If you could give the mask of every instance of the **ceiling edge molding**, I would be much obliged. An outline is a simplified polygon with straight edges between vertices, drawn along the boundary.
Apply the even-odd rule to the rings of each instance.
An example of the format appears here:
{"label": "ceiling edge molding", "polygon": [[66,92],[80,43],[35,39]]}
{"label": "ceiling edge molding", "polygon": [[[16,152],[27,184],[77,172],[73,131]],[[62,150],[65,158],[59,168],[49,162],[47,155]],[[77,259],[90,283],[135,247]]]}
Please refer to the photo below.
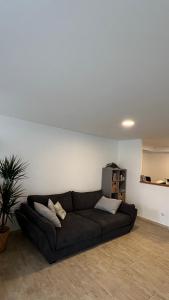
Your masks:
{"label": "ceiling edge molding", "polygon": [[147,152],[156,153],[169,153],[169,147],[159,147],[147,146],[143,146],[143,151]]}

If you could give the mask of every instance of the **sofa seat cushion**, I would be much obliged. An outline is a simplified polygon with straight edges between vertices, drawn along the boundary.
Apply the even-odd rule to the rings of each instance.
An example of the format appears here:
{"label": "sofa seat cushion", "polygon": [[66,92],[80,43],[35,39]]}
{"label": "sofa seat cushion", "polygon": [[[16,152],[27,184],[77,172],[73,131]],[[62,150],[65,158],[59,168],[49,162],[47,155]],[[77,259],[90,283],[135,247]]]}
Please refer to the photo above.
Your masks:
{"label": "sofa seat cushion", "polygon": [[67,213],[66,217],[62,222],[61,220],[62,226],[62,227],[57,229],[56,227],[57,239],[57,249],[63,248],[67,246],[71,246],[72,245],[80,242],[84,240],[90,240],[98,237],[101,236],[101,230],[100,225],[95,222],[77,214],[70,212],[71,213]]}
{"label": "sofa seat cushion", "polygon": [[102,234],[110,233],[109,232],[128,225],[131,224],[131,219],[129,215],[119,212],[118,212],[114,215],[110,213],[97,209],[87,209],[89,210],[76,211],[76,215],[77,214],[100,225],[102,232]]}

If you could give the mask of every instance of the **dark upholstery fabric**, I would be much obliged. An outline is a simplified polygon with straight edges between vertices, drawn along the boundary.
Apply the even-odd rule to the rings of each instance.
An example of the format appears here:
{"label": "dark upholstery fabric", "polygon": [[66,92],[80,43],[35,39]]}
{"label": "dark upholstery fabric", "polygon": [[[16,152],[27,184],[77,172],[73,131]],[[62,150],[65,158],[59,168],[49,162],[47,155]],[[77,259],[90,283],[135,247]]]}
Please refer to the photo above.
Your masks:
{"label": "dark upholstery fabric", "polygon": [[[49,263],[52,263],[59,259],[103,242],[130,232],[134,224],[137,214],[137,210],[134,205],[130,205],[126,203],[122,203],[116,215],[113,215],[107,212],[96,209],[93,208],[102,195],[102,191],[95,191],[97,192],[81,193],[74,193],[73,204],[76,209],[73,213],[68,211],[73,210],[71,192],[57,195],[35,196],[28,196],[28,204],[22,204],[20,208],[16,210],[16,217],[20,226],[23,231],[45,257]],[[48,220],[41,216],[33,209],[32,209],[34,201],[36,201],[47,205],[48,198],[52,198],[53,202],[59,201],[66,211],[68,212],[66,216],[65,220],[61,221],[63,227],[59,228],[55,228]]]}
{"label": "dark upholstery fabric", "polygon": [[134,204],[129,204],[125,202],[122,202],[118,210],[118,212],[122,212],[121,213],[129,215],[132,221],[133,224],[133,226],[136,219],[137,213],[137,209],[136,209]]}
{"label": "dark upholstery fabric", "polygon": [[103,242],[111,240],[117,237],[119,237],[130,232],[131,227],[130,226],[126,226],[121,228],[120,228],[113,231],[109,233],[102,236],[101,235],[98,237],[91,240],[87,239],[79,242],[80,243],[74,243],[73,245],[69,246],[59,249],[57,249],[55,256],[55,261],[59,260],[76,253],[92,247],[97,245]]}
{"label": "dark upholstery fabric", "polygon": [[29,205],[23,203],[20,207],[20,212],[28,218],[31,223],[35,224],[38,227],[43,231],[47,238],[52,249],[56,249],[56,230],[54,225],[44,217],[40,215],[37,211],[33,210]]}
{"label": "dark upholstery fabric", "polygon": [[87,210],[77,211],[76,213],[83,217],[95,222],[101,226],[102,232],[104,234],[117,229],[118,228],[126,226],[131,224],[131,220],[130,216],[122,213],[118,212],[114,215],[110,213],[97,209],[91,209]]}
{"label": "dark upholstery fabric", "polygon": [[57,249],[56,253],[55,254],[55,258],[54,262],[77,253],[80,251],[82,251],[92,247],[101,243],[102,242],[101,237],[100,235],[99,237],[92,239],[87,239],[63,248]]}
{"label": "dark upholstery fabric", "polygon": [[49,263],[56,261],[56,250],[51,249],[47,236],[41,229],[28,219],[20,210],[16,210],[15,212],[17,220],[22,230],[25,234],[33,243],[43,255]]}
{"label": "dark upholstery fabric", "polygon": [[88,219],[81,217],[81,216],[74,213],[68,213],[65,218],[62,222],[62,227],[60,230],[56,228],[57,236],[57,249],[72,245],[72,244],[76,244],[84,240],[88,240],[96,238],[101,234],[101,230],[99,225],[92,221]]}
{"label": "dark upholstery fabric", "polygon": [[110,240],[121,236],[130,232],[131,230],[131,225],[126,226],[122,227],[121,227],[111,231],[102,235],[102,242]]}
{"label": "dark upholstery fabric", "polygon": [[53,263],[56,261],[69,256],[83,250],[94,246],[101,243],[125,234],[129,232],[130,230],[130,226],[123,227],[113,231],[107,234],[103,235],[103,237],[100,235],[96,238],[89,240],[89,239],[78,242],[80,243],[75,243],[72,245],[59,249],[56,250],[58,251],[52,251],[46,239],[46,237],[43,232],[26,218],[18,209],[16,212],[16,216],[19,223],[23,231],[27,236],[34,244],[44,256],[49,263]]}
{"label": "dark upholstery fabric", "polygon": [[72,192],[73,204],[74,210],[82,210],[87,209],[94,208],[94,207],[98,201],[102,196],[102,192],[100,189],[99,191],[87,192],[82,193],[76,192]]}
{"label": "dark upholstery fabric", "polygon": [[33,208],[34,208],[34,202],[37,202],[45,205],[46,206],[48,205],[48,201],[49,197],[55,204],[58,200],[62,206],[65,210],[67,212],[71,212],[73,209],[72,198],[72,194],[71,192],[67,192],[65,193],[60,194],[46,195],[32,195],[28,196],[27,200],[29,205]]}

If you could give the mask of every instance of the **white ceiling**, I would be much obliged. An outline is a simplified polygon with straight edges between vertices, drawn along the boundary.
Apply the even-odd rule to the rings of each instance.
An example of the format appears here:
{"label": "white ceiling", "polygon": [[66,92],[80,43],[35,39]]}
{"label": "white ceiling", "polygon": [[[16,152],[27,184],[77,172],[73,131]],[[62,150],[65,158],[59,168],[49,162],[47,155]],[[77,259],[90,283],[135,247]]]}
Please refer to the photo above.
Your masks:
{"label": "white ceiling", "polygon": [[[144,138],[164,136],[168,136],[169,130],[169,0],[43,0],[1,0],[0,7],[0,113],[2,114],[78,131],[114,138]],[[130,117],[136,121],[136,127],[126,130],[121,128],[120,124],[123,119]]]}

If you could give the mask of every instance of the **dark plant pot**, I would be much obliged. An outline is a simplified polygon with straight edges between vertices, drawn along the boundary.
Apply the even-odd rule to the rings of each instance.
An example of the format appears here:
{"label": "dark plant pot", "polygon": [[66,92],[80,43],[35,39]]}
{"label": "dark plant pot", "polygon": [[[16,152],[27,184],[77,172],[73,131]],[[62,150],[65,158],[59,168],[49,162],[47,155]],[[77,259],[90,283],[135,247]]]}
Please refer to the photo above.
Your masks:
{"label": "dark plant pot", "polygon": [[9,238],[10,228],[6,226],[2,229],[4,230],[0,229],[0,253],[4,251],[5,251],[5,250],[7,246],[8,238]]}

